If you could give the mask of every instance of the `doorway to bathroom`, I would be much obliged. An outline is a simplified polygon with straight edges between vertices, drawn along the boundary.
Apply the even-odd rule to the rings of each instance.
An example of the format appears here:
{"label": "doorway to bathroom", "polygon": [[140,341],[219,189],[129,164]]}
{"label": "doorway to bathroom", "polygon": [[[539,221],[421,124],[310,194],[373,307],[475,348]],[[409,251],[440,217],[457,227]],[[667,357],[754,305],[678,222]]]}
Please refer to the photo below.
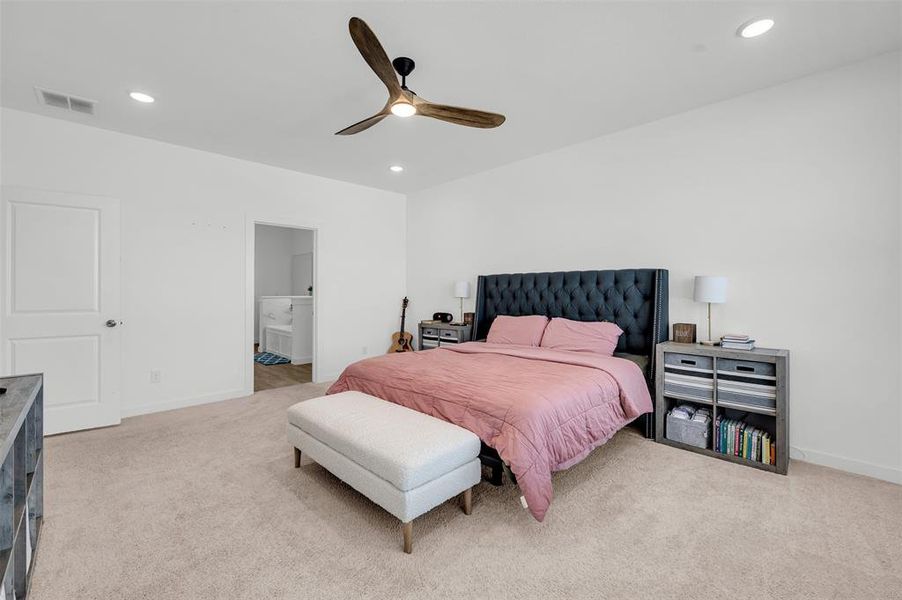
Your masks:
{"label": "doorway to bathroom", "polygon": [[253,314],[251,374],[252,386],[248,391],[258,391],[312,382],[314,378],[315,332],[315,301],[316,229],[254,221],[249,227],[249,249],[252,248],[252,260],[247,261],[252,267],[253,286],[252,309]]}

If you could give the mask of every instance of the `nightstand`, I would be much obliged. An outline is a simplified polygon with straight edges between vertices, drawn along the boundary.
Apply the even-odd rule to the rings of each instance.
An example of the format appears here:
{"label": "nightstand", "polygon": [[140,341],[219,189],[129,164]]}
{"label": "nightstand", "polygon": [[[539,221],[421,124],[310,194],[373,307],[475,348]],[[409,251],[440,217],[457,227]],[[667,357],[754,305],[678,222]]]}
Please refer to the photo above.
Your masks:
{"label": "nightstand", "polygon": [[[724,349],[718,346],[664,342],[656,346],[656,371],[655,440],[661,443],[751,467],[785,475],[788,469],[789,433],[789,350],[758,348],[750,351]],[[671,409],[686,403],[695,409],[704,408],[710,412],[710,422],[706,425],[668,417]]]}
{"label": "nightstand", "polygon": [[419,350],[425,350],[435,348],[444,345],[454,345],[466,342],[471,341],[471,333],[472,329],[470,324],[464,324],[460,325],[447,323],[425,323],[421,322],[419,325]]}

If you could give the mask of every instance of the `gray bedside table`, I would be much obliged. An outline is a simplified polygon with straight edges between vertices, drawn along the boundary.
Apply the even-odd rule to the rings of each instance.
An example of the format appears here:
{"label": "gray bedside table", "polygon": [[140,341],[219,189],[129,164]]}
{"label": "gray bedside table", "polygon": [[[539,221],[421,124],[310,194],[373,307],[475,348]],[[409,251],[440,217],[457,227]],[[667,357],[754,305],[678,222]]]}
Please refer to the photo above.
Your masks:
{"label": "gray bedside table", "polygon": [[[789,433],[789,351],[780,349],[729,350],[716,346],[663,342],[656,346],[656,366],[655,441],[743,465],[785,475],[788,469]],[[683,424],[674,422],[674,429],[668,437],[667,413],[678,404],[688,404],[698,407],[705,407],[712,412],[705,448],[673,439]],[[747,428],[766,432],[775,449],[775,460],[771,464],[735,455],[737,441],[741,451],[743,430],[734,427],[732,439],[716,427],[718,417],[733,423],[744,422]]]}
{"label": "gray bedside table", "polygon": [[443,345],[460,344],[471,340],[471,325],[467,324],[458,325],[447,323],[425,323],[421,322],[419,325],[419,350],[426,350],[442,346]]}

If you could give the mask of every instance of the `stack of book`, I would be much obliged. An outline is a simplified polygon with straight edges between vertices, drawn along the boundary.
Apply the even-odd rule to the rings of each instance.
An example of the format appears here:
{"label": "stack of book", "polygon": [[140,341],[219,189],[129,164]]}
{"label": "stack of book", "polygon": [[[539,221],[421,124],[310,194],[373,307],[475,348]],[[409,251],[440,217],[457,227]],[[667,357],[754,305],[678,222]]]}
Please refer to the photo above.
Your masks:
{"label": "stack of book", "polygon": [[726,349],[745,350],[751,350],[755,348],[755,340],[750,338],[748,335],[734,334],[728,334],[721,337],[721,347]]}
{"label": "stack of book", "polygon": [[752,426],[740,419],[726,419],[722,417],[718,417],[715,423],[714,451],[724,454],[729,454],[752,461],[772,465],[776,465],[776,455],[775,440],[769,432]]}

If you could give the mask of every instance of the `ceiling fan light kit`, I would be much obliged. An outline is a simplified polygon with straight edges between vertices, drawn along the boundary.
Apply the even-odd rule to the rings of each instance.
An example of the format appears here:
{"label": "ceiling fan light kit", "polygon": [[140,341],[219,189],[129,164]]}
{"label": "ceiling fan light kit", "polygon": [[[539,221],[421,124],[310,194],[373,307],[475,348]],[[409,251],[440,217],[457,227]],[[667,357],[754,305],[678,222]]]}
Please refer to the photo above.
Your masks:
{"label": "ceiling fan light kit", "polygon": [[[480,128],[494,128],[500,126],[506,119],[500,114],[433,103],[423,99],[408,88],[406,80],[415,67],[415,62],[408,57],[398,57],[390,61],[378,38],[364,21],[356,17],[352,17],[349,22],[349,30],[352,39],[366,62],[387,88],[389,96],[388,100],[382,110],[376,114],[337,132],[336,135],[352,135],[368,129],[390,115],[406,118],[415,115],[425,116],[464,126]],[[401,82],[397,81],[400,74]]]}
{"label": "ceiling fan light kit", "polygon": [[399,101],[392,105],[390,111],[396,116],[404,118],[414,115],[417,112],[415,107],[411,104],[403,101]]}

